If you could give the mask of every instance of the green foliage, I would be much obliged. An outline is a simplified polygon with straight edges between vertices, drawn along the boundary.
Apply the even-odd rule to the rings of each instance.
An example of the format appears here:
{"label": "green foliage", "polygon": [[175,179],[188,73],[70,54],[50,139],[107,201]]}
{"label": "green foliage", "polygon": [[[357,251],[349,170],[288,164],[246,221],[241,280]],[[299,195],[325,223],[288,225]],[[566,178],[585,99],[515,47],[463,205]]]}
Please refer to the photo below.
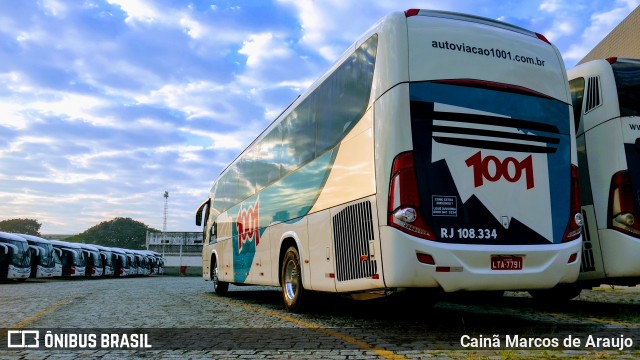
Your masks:
{"label": "green foliage", "polygon": [[143,223],[129,218],[125,218],[117,217],[112,220],[103,222],[92,227],[80,234],[66,239],[66,241],[101,245],[111,247],[118,247],[132,249],[145,249],[146,235],[147,230],[156,232],[157,230],[149,227]]}
{"label": "green foliage", "polygon": [[31,235],[40,236],[39,231],[42,225],[41,223],[34,219],[9,219],[7,220],[0,221],[0,231],[12,233],[18,233]]}

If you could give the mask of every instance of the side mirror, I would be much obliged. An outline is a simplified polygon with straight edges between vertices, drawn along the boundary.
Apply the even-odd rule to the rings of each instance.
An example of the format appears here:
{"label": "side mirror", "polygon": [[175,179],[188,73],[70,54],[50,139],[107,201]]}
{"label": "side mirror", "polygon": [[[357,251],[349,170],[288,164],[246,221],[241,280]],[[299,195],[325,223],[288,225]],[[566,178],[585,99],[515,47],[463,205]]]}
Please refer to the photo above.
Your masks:
{"label": "side mirror", "polygon": [[195,216],[195,222],[196,226],[201,226],[202,224],[202,216],[204,209],[208,207],[210,203],[210,199],[208,199],[202,203],[198,209]]}

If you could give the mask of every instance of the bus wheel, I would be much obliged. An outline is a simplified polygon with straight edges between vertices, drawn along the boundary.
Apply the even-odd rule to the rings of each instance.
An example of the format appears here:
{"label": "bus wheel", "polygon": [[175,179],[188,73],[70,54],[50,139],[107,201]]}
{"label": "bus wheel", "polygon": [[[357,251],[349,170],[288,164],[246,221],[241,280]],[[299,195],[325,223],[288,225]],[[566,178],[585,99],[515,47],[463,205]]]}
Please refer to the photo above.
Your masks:
{"label": "bus wheel", "polygon": [[305,297],[305,291],[303,287],[300,260],[298,250],[294,247],[290,247],[286,252],[283,259],[281,273],[281,284],[284,303],[288,310],[295,312],[301,312],[303,308],[303,300]]}
{"label": "bus wheel", "polygon": [[219,280],[219,268],[217,262],[216,258],[212,259],[212,271],[211,278],[213,285],[214,292],[219,295],[223,295],[227,293],[229,284],[228,282],[224,282]]}

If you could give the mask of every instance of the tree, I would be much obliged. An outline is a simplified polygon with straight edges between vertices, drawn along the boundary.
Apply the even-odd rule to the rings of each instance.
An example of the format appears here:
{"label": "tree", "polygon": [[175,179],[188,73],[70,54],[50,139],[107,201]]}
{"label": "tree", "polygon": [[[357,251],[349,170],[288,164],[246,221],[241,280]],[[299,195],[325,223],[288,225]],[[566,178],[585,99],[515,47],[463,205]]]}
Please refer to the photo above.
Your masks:
{"label": "tree", "polygon": [[125,218],[117,217],[112,220],[103,222],[92,227],[80,234],[66,239],[66,241],[100,245],[111,247],[118,247],[132,249],[145,249],[146,241],[146,234],[147,230],[152,231],[159,231],[149,227],[143,223],[129,218]]}
{"label": "tree", "polygon": [[39,231],[42,225],[41,223],[34,219],[9,219],[7,220],[0,221],[0,231],[12,233],[26,234],[31,235],[40,236]]}

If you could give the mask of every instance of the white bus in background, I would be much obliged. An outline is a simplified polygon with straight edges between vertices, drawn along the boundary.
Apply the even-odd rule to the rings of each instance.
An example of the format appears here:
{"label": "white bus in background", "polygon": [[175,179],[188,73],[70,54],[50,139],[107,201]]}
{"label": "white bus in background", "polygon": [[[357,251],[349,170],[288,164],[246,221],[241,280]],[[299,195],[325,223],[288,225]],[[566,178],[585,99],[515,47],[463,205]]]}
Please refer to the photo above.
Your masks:
{"label": "white bus in background", "polygon": [[136,276],[141,274],[140,271],[138,260],[135,253],[130,249],[122,249],[126,254],[128,258],[129,266],[129,271],[128,276]]}
{"label": "white bus in background", "polygon": [[585,222],[581,272],[578,282],[568,297],[575,296],[580,292],[580,288],[587,288],[601,284],[626,285],[640,284],[640,220],[638,216],[640,208],[640,60],[617,58],[589,61],[568,71],[576,124],[583,215]]}
{"label": "white bus in background", "polygon": [[103,272],[103,276],[113,276],[114,274],[113,254],[110,248],[98,245],[92,245],[99,250],[100,255],[102,264]]}
{"label": "white bus in background", "polygon": [[114,270],[114,277],[125,277],[129,276],[131,266],[129,257],[125,250],[120,248],[109,248],[111,251],[113,256]]}
{"label": "white bus in background", "polygon": [[40,278],[57,277],[62,276],[62,265],[60,260],[50,241],[37,236],[26,234],[17,234],[28,242],[31,252],[31,278]]}
{"label": "white bus in background", "polygon": [[[347,293],[364,299],[406,290],[487,291],[546,289],[577,280],[580,264],[581,222],[575,136],[570,97],[563,61],[557,49],[539,34],[498,21],[454,13],[420,10],[393,13],[375,25],[327,72],[260,134],[215,180],[208,197],[195,214],[198,226],[204,218],[203,278],[213,281],[215,293],[225,293],[230,283],[281,286],[284,303],[293,312],[304,306],[306,290]],[[409,291],[416,303],[428,303],[433,291]]]}
{"label": "white bus in background", "polygon": [[102,259],[99,249],[93,245],[81,243],[77,243],[83,250],[86,260],[86,264],[85,277],[101,277],[104,271]]}
{"label": "white bus in background", "polygon": [[15,234],[3,232],[0,232],[0,279],[15,279],[23,281],[30,277],[31,270],[31,254],[28,242],[23,238]]}
{"label": "white bus in background", "polygon": [[80,277],[85,275],[86,260],[83,251],[83,249],[79,244],[56,240],[50,240],[62,263],[62,276],[67,277]]}

